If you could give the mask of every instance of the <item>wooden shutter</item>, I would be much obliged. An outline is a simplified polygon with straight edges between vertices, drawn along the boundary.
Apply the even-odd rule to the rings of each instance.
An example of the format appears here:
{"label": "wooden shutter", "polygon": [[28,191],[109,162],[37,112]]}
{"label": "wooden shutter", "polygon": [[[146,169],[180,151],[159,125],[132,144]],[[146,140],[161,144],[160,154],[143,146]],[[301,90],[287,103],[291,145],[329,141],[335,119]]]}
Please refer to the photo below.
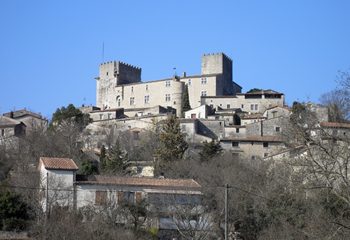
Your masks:
{"label": "wooden shutter", "polygon": [[96,191],[95,200],[95,204],[98,205],[106,205],[107,201],[107,192],[105,191]]}
{"label": "wooden shutter", "polygon": [[136,203],[139,204],[141,203],[142,199],[142,193],[140,192],[136,192]]}
{"label": "wooden shutter", "polygon": [[124,198],[124,193],[122,191],[118,191],[117,194],[118,204],[121,204],[123,202]]}

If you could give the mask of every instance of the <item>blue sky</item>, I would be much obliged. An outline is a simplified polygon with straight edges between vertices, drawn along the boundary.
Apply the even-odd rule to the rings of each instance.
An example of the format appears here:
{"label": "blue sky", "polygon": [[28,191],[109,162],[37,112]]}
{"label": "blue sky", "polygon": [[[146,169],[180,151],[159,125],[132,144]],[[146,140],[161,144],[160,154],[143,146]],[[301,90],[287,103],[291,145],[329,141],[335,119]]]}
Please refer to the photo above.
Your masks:
{"label": "blue sky", "polygon": [[25,107],[48,117],[59,107],[72,103],[78,106],[82,104],[95,104],[95,78],[98,74],[98,66],[102,60],[102,43],[105,47],[104,61],[119,60],[142,67],[142,77],[143,81],[160,79],[171,76],[175,66],[178,73],[185,71],[189,74],[200,74],[200,57],[204,53],[224,52],[234,60],[233,79],[246,91],[254,87],[274,89],[285,93],[288,105],[295,100],[304,101],[318,101],[321,94],[335,88],[337,72],[350,70],[350,1],[328,0],[300,0],[286,1],[254,0],[206,1],[202,0],[116,1],[34,1],[0,0],[0,47],[1,59],[0,70],[1,76],[0,113]]}

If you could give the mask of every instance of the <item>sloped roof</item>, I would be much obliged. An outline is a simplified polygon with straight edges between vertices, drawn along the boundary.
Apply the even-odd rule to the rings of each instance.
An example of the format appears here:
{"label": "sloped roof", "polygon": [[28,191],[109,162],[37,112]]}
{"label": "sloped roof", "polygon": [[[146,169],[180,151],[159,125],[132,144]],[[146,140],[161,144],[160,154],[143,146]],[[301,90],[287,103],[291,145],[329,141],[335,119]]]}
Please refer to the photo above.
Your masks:
{"label": "sloped roof", "polygon": [[0,116],[0,127],[11,127],[15,126],[19,124],[21,124],[21,122],[11,118],[4,116]]}
{"label": "sloped roof", "polygon": [[186,188],[199,188],[201,187],[195,180],[191,179],[178,179],[156,178],[151,178],[131,177],[127,177],[107,176],[95,175],[91,177],[86,181],[77,181],[78,184],[88,184],[111,185],[119,185],[138,186],[161,187],[165,187]]}
{"label": "sloped roof", "polygon": [[247,142],[283,142],[282,138],[279,136],[274,136],[268,135],[264,136],[254,135],[256,136],[238,137],[227,137],[222,139],[221,141],[230,141]]}
{"label": "sloped roof", "polygon": [[78,170],[78,167],[72,159],[68,158],[57,158],[45,157],[41,157],[40,160],[40,162],[44,165],[45,169],[56,170]]}
{"label": "sloped roof", "polygon": [[350,123],[346,123],[334,122],[321,122],[320,125],[321,127],[334,128],[350,128]]}
{"label": "sloped roof", "polygon": [[26,109],[22,109],[20,110],[14,111],[2,114],[5,116],[10,117],[13,113],[13,118],[18,118],[28,115],[41,119],[44,118],[41,115],[27,110]]}

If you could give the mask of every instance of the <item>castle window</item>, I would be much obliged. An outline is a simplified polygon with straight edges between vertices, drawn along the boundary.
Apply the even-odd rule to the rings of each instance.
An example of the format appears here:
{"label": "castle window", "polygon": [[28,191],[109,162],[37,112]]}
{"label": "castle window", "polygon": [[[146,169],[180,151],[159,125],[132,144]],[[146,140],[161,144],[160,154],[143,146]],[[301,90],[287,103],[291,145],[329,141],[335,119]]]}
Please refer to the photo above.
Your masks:
{"label": "castle window", "polygon": [[100,120],[103,120],[103,114],[100,114]]}
{"label": "castle window", "polygon": [[188,85],[191,85],[191,79],[188,80]]}
{"label": "castle window", "polygon": [[236,133],[239,133],[239,128],[236,128]]}
{"label": "castle window", "polygon": [[241,103],[241,109],[245,108],[244,107],[243,103],[242,105]]}
{"label": "castle window", "polygon": [[165,97],[165,101],[167,102],[171,101],[171,98],[170,94],[166,94]]}
{"label": "castle window", "polygon": [[207,91],[201,91],[201,96],[207,96]]}
{"label": "castle window", "polygon": [[277,117],[277,111],[273,111],[272,113],[272,117],[275,118]]}
{"label": "castle window", "polygon": [[133,86],[132,88],[131,86],[131,92],[135,91],[134,90]]}
{"label": "castle window", "polygon": [[130,97],[130,105],[134,105],[135,98],[134,97]]}
{"label": "castle window", "polygon": [[205,78],[201,78],[201,84],[207,84],[207,78],[203,77]]}
{"label": "castle window", "polygon": [[251,110],[254,111],[254,110],[257,111],[258,109],[258,104],[251,104]]}
{"label": "castle window", "polygon": [[227,104],[227,109],[231,108],[230,107],[230,104]]}
{"label": "castle window", "polygon": [[148,85],[146,85],[146,89],[148,92]]}
{"label": "castle window", "polygon": [[275,127],[275,131],[278,132],[280,132],[280,127]]}
{"label": "castle window", "polygon": [[147,104],[149,103],[149,95],[146,95],[144,98],[144,103]]}
{"label": "castle window", "polygon": [[1,136],[4,136],[5,134],[5,132],[3,128],[1,131]]}
{"label": "castle window", "polygon": [[269,147],[269,143],[267,142],[263,142],[263,147],[265,148]]}
{"label": "castle window", "polygon": [[121,100],[119,98],[117,101],[118,106],[119,108],[121,104]]}
{"label": "castle window", "polygon": [[170,87],[171,85],[170,79],[169,81],[168,79],[165,83],[166,88],[167,87]]}
{"label": "castle window", "polygon": [[232,147],[239,147],[239,142],[232,142]]}
{"label": "castle window", "polygon": [[106,72],[106,76],[108,76],[108,72]]}

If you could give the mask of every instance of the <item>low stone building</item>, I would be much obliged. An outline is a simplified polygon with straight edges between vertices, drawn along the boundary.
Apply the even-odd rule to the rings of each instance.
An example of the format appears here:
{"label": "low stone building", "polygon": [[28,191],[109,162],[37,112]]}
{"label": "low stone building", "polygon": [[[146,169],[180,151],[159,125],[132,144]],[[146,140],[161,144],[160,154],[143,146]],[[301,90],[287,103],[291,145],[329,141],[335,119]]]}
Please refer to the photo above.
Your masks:
{"label": "low stone building", "polygon": [[272,154],[279,152],[285,147],[285,145],[281,137],[275,136],[248,136],[243,138],[237,137],[227,137],[220,140],[221,145],[224,150],[228,150],[234,154],[239,155],[244,158],[257,159],[262,159],[267,157]]}
{"label": "low stone building", "polygon": [[22,110],[18,110],[5,113],[3,115],[9,118],[16,120],[25,124],[26,128],[27,131],[31,131],[34,129],[41,129],[46,130],[46,129],[48,125],[48,120],[44,118],[41,114],[35,113],[31,111],[24,109],[20,109]]}
{"label": "low stone building", "polygon": [[[140,204],[144,201],[147,202],[146,208],[150,213],[148,221],[149,227],[153,227],[160,229],[165,226],[169,226],[169,224],[161,224],[165,222],[175,224],[175,214],[178,209],[185,206],[199,207],[201,203],[201,187],[197,182],[192,179],[178,179],[156,178],[106,176],[99,175],[89,176],[80,176],[76,174],[78,167],[72,159],[64,158],[45,158],[40,158],[38,168],[40,172],[41,205],[45,213],[55,206],[64,206],[73,209],[81,209],[88,207],[95,209],[96,215],[100,209],[106,211],[107,207],[111,211],[115,208],[122,207],[126,204],[135,205]],[[115,220],[123,222],[124,218],[118,218]]]}

